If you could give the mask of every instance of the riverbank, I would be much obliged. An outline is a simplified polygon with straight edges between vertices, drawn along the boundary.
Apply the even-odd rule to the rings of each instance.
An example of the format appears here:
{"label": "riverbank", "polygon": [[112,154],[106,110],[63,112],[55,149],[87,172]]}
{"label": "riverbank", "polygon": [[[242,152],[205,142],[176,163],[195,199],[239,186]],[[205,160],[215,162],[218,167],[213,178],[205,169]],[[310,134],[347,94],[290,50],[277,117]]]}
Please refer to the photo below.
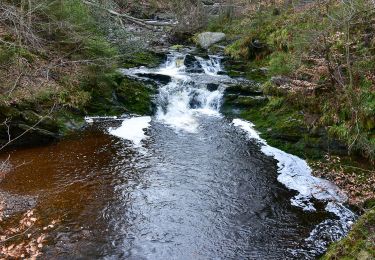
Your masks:
{"label": "riverbank", "polygon": [[[138,66],[146,66],[150,67],[159,65],[164,60],[163,47],[165,40],[165,31],[148,28],[126,21],[119,23],[109,12],[101,12],[98,8],[85,5],[82,0],[59,1],[61,2],[40,1],[34,6],[30,6],[33,2],[23,2],[5,1],[0,4],[0,146],[2,154],[0,161],[0,182],[6,182],[17,169],[31,162],[23,161],[15,162],[8,154],[20,147],[24,149],[55,143],[63,138],[82,130],[85,125],[84,116],[89,115],[120,115],[124,113],[151,114],[153,110],[152,97],[156,91],[155,85],[149,82],[140,82],[124,77],[117,69]],[[55,226],[57,219],[47,219],[34,209],[41,203],[39,197],[26,195],[29,191],[19,192],[11,192],[0,190],[0,256],[19,258],[39,256],[45,245],[46,233]]]}
{"label": "riverbank", "polygon": [[268,107],[279,106],[274,98],[269,99],[260,95],[261,91],[255,86],[246,89],[241,86],[241,93],[236,95],[234,90],[229,88],[227,97],[223,106],[223,112],[230,116],[238,116],[255,124],[255,128],[260,132],[260,136],[273,146],[306,159],[314,176],[329,180],[337,185],[348,197],[348,203],[358,212],[360,216],[347,237],[331,245],[322,259],[339,259],[347,257],[351,259],[372,259],[374,255],[374,241],[375,223],[373,217],[375,213],[375,171],[374,167],[362,158],[345,155],[345,146],[340,145],[340,150],[328,149],[336,144],[337,140],[332,140],[325,134],[317,135],[308,131],[301,115],[289,108],[281,108],[276,112]]}
{"label": "riverbank", "polygon": [[81,1],[71,0],[52,4],[42,3],[29,15],[24,11],[33,7],[26,4],[15,4],[11,1],[7,1],[1,6],[2,18],[0,25],[0,82],[1,86],[0,113],[0,150],[10,146],[40,145],[56,140],[72,131],[79,129],[84,125],[84,115],[108,115],[128,113],[150,114],[152,110],[151,97],[156,90],[152,84],[133,81],[125,78],[117,69],[138,66],[155,66],[161,63],[164,58],[162,49],[166,41],[166,29],[156,29],[152,26],[146,28],[128,21],[118,23],[110,12],[102,12],[99,7],[88,5]]}
{"label": "riverbank", "polygon": [[[309,9],[303,12],[292,13],[281,10],[267,10],[256,17],[239,21],[221,20],[219,25],[212,23],[210,30],[226,31],[228,37],[225,52],[231,57],[226,63],[228,74],[234,76],[244,76],[261,84],[235,86],[227,89],[223,110],[229,116],[234,115],[253,122],[269,144],[307,159],[315,171],[315,175],[333,181],[348,194],[350,203],[355,206],[362,212],[368,212],[363,219],[373,212],[374,186],[374,169],[369,163],[372,159],[374,130],[372,108],[372,74],[365,72],[366,78],[359,78],[355,75],[357,86],[348,92],[339,89],[327,90],[330,80],[329,67],[322,61],[322,57],[307,57],[302,64],[296,64],[301,50],[293,36],[315,24],[318,18],[308,16]],[[85,8],[78,4],[61,8],[66,12],[81,10],[77,12],[71,22],[75,30],[75,35],[60,34],[61,27],[53,29],[53,37],[64,38],[80,35],[72,41],[62,44],[56,43],[50,46],[47,54],[23,48],[8,49],[7,45],[1,45],[7,55],[16,57],[17,62],[10,64],[6,58],[3,66],[10,66],[11,70],[18,71],[27,68],[42,68],[46,70],[28,72],[27,76],[19,73],[10,78],[1,110],[3,122],[2,129],[3,145],[8,142],[8,125],[11,132],[11,137],[22,135],[22,139],[18,138],[11,144],[40,144],[54,140],[83,126],[83,115],[116,115],[124,113],[149,114],[153,112],[152,97],[156,90],[154,83],[134,81],[118,73],[117,69],[141,66],[151,67],[160,64],[164,57],[155,50],[150,51],[145,49],[128,50],[125,55],[119,55],[120,51],[113,47],[103,33],[98,32]],[[350,100],[350,105],[355,105],[354,122],[347,104],[348,98],[353,91],[361,96],[368,96],[370,100]],[[367,255],[362,250],[371,254],[371,237],[365,234],[365,238],[358,236],[357,242],[368,240],[358,253]],[[360,221],[353,231],[354,235],[360,228],[371,231],[372,217],[367,221]],[[79,27],[88,26],[93,29],[89,32],[96,36],[87,40]],[[296,28],[305,17],[308,21],[304,28]],[[84,47],[78,51],[74,47],[78,41]],[[27,81],[31,74],[35,76],[36,81]],[[62,12],[59,20],[67,19]],[[340,33],[335,43],[340,45]],[[60,51],[55,53],[49,51],[54,48]],[[305,49],[303,45],[303,54],[310,54]],[[334,109],[344,111],[338,115]],[[13,36],[6,32],[11,42]],[[223,46],[216,46],[214,53]],[[333,51],[342,51],[340,46]],[[82,22],[81,17],[89,19]],[[361,70],[363,64],[357,64]],[[357,132],[351,132],[356,126]],[[347,157],[349,151],[353,156]],[[46,56],[54,58],[49,60]],[[338,84],[348,83],[344,81]]]}
{"label": "riverbank", "polygon": [[[253,85],[228,89],[223,106],[223,112],[230,116],[240,117],[253,122],[263,138],[271,145],[306,159],[313,169],[314,175],[332,181],[348,195],[349,203],[363,215],[351,234],[351,242],[363,245],[356,254],[373,255],[371,238],[375,223],[369,221],[367,226],[363,224],[368,215],[374,213],[375,185],[374,153],[375,149],[374,87],[373,74],[374,54],[372,50],[374,34],[374,30],[366,24],[360,15],[356,17],[356,22],[347,19],[351,10],[366,16],[368,20],[374,19],[374,14],[366,11],[370,2],[362,1],[344,3],[334,1],[326,5],[310,3],[293,8],[285,8],[281,6],[266,7],[237,20],[230,17],[223,17],[212,21],[209,30],[223,32],[227,35],[225,53],[231,57],[225,64],[228,75],[244,77],[255,81]],[[344,242],[332,248],[327,259],[333,259],[335,249],[340,251],[343,244],[348,245]],[[370,231],[361,236],[352,235],[362,229]],[[338,253],[341,257],[346,256],[343,250],[342,255]],[[344,23],[337,23],[337,18]]]}

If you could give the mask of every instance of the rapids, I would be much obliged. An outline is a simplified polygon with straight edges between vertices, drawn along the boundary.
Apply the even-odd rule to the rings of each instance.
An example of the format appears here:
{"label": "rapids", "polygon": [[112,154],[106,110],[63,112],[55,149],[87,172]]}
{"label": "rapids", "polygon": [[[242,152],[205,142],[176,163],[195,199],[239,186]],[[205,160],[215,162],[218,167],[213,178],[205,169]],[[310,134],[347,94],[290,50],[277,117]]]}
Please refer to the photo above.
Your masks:
{"label": "rapids", "polygon": [[90,126],[75,137],[50,146],[18,150],[11,154],[15,161],[29,161],[27,165],[21,166],[1,184],[1,188],[9,192],[17,192],[39,197],[38,211],[47,219],[59,219],[59,227],[49,234],[49,244],[44,253],[46,258],[61,259],[90,259],[94,258],[111,259],[313,259],[323,253],[330,242],[339,239],[348,232],[355,216],[345,205],[346,198],[337,187],[327,181],[311,176],[311,171],[305,161],[268,145],[253,128],[254,124],[238,119],[227,118],[219,112],[226,86],[243,82],[226,76],[221,65],[221,58],[217,56],[197,57],[187,53],[174,52],[169,55],[165,64],[153,69],[143,67],[121,70],[126,76],[142,80],[154,80],[158,86],[158,93],[155,99],[157,109],[153,117],[128,116],[108,118],[98,117],[85,118]]}

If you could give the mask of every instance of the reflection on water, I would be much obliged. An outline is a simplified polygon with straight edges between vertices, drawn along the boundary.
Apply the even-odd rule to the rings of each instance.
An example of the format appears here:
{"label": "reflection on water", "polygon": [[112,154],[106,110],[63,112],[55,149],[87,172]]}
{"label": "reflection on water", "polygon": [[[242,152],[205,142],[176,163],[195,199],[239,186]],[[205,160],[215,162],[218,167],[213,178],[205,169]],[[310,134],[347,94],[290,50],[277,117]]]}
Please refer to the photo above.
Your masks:
{"label": "reflection on water", "polygon": [[29,163],[16,169],[0,186],[7,191],[39,196],[39,204],[37,211],[45,220],[60,219],[59,227],[50,234],[49,243],[44,256],[64,259],[69,258],[86,258],[95,257],[149,259],[161,259],[263,258],[278,258],[293,257],[293,248],[303,248],[304,240],[315,225],[323,219],[323,213],[307,214],[292,207],[289,200],[294,195],[277,182],[276,163],[260,153],[258,146],[250,142],[222,118],[211,118],[200,123],[200,134],[180,134],[159,123],[152,123],[148,133],[150,137],[144,145],[149,153],[141,154],[128,142],[105,134],[103,130],[92,128],[71,139],[49,146],[15,151],[12,155],[13,162],[29,161]]}
{"label": "reflection on water", "polygon": [[[265,155],[264,149],[257,140],[249,140],[248,135],[233,125],[231,121],[218,114],[225,85],[234,81],[226,76],[217,75],[221,68],[218,56],[207,59],[189,57],[190,64],[179,54],[171,55],[164,67],[155,70],[139,69],[124,70],[128,75],[136,77],[141,73],[162,73],[171,76],[171,82],[160,87],[157,101],[158,111],[154,117],[132,118],[121,121],[115,119],[93,124],[84,131],[58,143],[49,146],[16,150],[11,153],[12,164],[19,165],[0,185],[1,190],[38,197],[37,213],[43,221],[36,223],[41,227],[53,219],[60,219],[58,227],[50,232],[44,254],[45,259],[90,259],[94,258],[117,259],[306,259],[315,257],[321,252],[312,247],[318,244],[306,239],[318,224],[327,223],[328,229],[334,221],[322,222],[335,217],[324,210],[324,203],[313,201],[316,212],[305,212],[289,202],[298,193],[289,190],[278,181],[278,168],[276,160]],[[185,73],[190,65],[195,73]],[[89,123],[97,120],[88,118]],[[327,226],[318,226],[323,230]],[[280,156],[273,156],[280,161]]]}

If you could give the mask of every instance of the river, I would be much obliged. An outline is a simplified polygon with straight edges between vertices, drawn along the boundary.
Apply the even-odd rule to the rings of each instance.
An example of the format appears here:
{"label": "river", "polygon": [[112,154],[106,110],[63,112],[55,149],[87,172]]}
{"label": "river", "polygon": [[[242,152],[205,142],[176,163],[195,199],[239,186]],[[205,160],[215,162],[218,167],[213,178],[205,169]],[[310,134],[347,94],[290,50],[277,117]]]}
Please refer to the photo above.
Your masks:
{"label": "river", "polygon": [[156,110],[153,117],[129,116],[114,118],[87,118],[89,125],[86,129],[63,141],[47,146],[15,150],[11,155],[13,164],[21,165],[0,184],[0,188],[8,192],[36,196],[39,202],[36,211],[47,222],[53,219],[59,220],[57,227],[48,233],[48,244],[43,251],[45,258],[59,259],[313,259],[323,253],[328,243],[345,235],[356,216],[344,206],[345,196],[331,183],[311,176],[311,171],[304,160],[269,146],[254,129],[251,123],[239,119],[227,118],[219,112],[226,85],[242,83],[223,74],[219,57],[195,57],[189,54],[173,52],[168,56],[168,60],[158,68],[138,68],[122,70],[125,75],[142,80],[157,80],[160,90],[155,98]]}

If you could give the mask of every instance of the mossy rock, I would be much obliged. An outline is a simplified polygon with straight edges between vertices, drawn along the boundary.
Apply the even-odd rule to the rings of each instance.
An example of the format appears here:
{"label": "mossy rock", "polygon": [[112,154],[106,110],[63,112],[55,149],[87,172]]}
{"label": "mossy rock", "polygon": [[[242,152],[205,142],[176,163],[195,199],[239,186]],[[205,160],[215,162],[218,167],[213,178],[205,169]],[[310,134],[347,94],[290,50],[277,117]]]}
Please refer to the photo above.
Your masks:
{"label": "mossy rock", "polygon": [[146,85],[141,82],[125,78],[120,85],[116,90],[116,95],[119,102],[124,105],[125,108],[130,112],[138,114],[151,114],[153,109],[152,106],[152,96],[157,92],[150,86]]}
{"label": "mossy rock", "polygon": [[370,260],[375,258],[375,208],[372,208],[359,218],[359,220],[354,225],[348,236],[337,242],[331,245],[325,255],[321,259],[325,260],[342,259],[351,259]]}
{"label": "mossy rock", "polygon": [[170,48],[173,50],[174,50],[178,51],[183,49],[184,47],[184,45],[182,45],[176,44],[178,45],[174,45]]}
{"label": "mossy rock", "polygon": [[234,94],[244,96],[260,96],[264,93],[260,90],[259,86],[254,83],[255,84],[248,85],[250,84],[243,84],[232,86],[227,87],[225,90],[225,94]]}
{"label": "mossy rock", "polygon": [[227,95],[226,97],[225,95],[223,106],[227,106],[228,107],[230,106],[234,108],[247,108],[247,109],[251,108],[255,108],[261,106],[265,103],[267,102],[267,98],[262,96],[243,96],[231,95]]}
{"label": "mossy rock", "polygon": [[35,112],[31,110],[26,110],[21,112],[21,116],[24,121],[27,122],[32,125],[37,123],[43,118]]}
{"label": "mossy rock", "polygon": [[[10,125],[11,137],[16,137],[22,135],[22,137],[16,139],[9,145],[13,146],[17,146],[38,145],[45,144],[55,140],[59,137],[58,133],[52,132],[42,128],[39,126],[34,127],[31,125],[20,123]],[[6,134],[1,130],[0,139],[2,140],[6,140]]]}
{"label": "mossy rock", "polygon": [[127,56],[125,57],[120,61],[121,67],[126,68],[130,68],[142,66],[145,66],[150,68],[159,66],[159,65],[165,61],[166,57],[167,56],[163,53],[149,52],[142,51],[144,52],[140,52],[132,53],[132,55],[128,57]]}
{"label": "mossy rock", "polygon": [[85,124],[84,118],[82,114],[77,114],[72,112],[68,110],[60,110],[53,116],[54,120],[51,120],[51,125],[54,124],[58,127],[58,130],[59,134],[63,136],[71,132],[82,128]]}
{"label": "mossy rock", "polygon": [[1,107],[0,105],[0,116],[3,121],[7,118],[10,119],[15,118],[19,118],[21,114],[21,112],[16,108],[15,107],[2,105]]}

